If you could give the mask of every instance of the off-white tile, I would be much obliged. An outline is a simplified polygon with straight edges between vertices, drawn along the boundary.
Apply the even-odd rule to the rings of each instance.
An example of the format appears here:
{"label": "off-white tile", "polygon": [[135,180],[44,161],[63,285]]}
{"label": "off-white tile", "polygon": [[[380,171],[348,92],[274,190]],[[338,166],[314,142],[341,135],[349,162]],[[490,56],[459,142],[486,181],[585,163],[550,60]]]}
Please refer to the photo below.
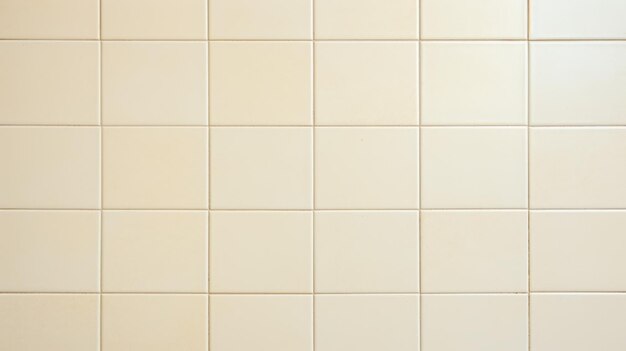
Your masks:
{"label": "off-white tile", "polygon": [[413,42],[320,42],[316,44],[316,97],[315,101],[316,125],[418,125],[418,44]]}
{"label": "off-white tile", "polygon": [[626,154],[626,129],[618,128],[532,128],[530,136],[530,199],[532,208],[626,208],[626,165],[624,161]]}
{"label": "off-white tile", "polygon": [[313,338],[312,297],[301,295],[212,295],[210,310],[210,331],[211,339],[210,349],[214,351],[245,350],[272,351],[313,351]]}
{"label": "off-white tile", "polygon": [[525,208],[527,201],[527,185],[526,128],[422,128],[422,206],[426,208]]}
{"label": "off-white tile", "polygon": [[312,132],[310,128],[282,127],[280,128],[211,128],[211,207],[216,209],[312,209]]}
{"label": "off-white tile", "polygon": [[208,121],[207,44],[198,42],[104,42],[103,47],[103,123],[118,125],[206,125]]}
{"label": "off-white tile", "polygon": [[441,42],[435,43],[429,42],[422,45],[422,123],[432,125],[522,125],[526,123],[526,44],[511,42]]}
{"label": "off-white tile", "polygon": [[130,127],[126,128],[109,127],[103,129],[103,184],[104,207],[111,209],[207,209],[208,188],[208,134],[206,128],[195,127],[167,128],[163,127],[151,128]]}
{"label": "off-white tile", "polygon": [[211,264],[211,292],[300,292],[312,292],[312,236],[312,214],[308,212],[275,212],[228,212],[218,211],[211,214]]}
{"label": "off-white tile", "polygon": [[324,128],[316,130],[316,190],[316,207],[322,209],[413,209],[418,207],[418,154],[419,134],[417,128]]}
{"label": "off-white tile", "polygon": [[[0,124],[64,124],[95,125],[99,124],[99,50],[97,42],[21,41],[2,41],[0,45],[0,76],[2,80],[0,87]],[[0,14],[5,13],[2,9],[4,2],[0,6]],[[0,27],[4,21],[0,18]]]}
{"label": "off-white tile", "polygon": [[310,125],[312,118],[312,44],[308,42],[212,42],[210,46],[210,113],[212,125]]}
{"label": "off-white tile", "polygon": [[342,212],[323,212],[316,213],[315,235],[316,259],[316,292],[417,292],[419,288],[419,232],[417,211],[395,212]]}

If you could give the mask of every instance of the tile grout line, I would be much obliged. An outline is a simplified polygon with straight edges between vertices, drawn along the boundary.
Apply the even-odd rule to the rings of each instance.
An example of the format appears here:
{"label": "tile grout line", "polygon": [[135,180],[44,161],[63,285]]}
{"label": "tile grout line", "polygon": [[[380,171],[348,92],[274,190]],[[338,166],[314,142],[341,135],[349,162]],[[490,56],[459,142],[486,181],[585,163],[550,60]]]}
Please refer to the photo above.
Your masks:
{"label": "tile grout line", "polygon": [[100,155],[100,191],[99,230],[100,247],[99,254],[99,332],[99,350],[102,351],[103,347],[103,291],[103,212],[104,204],[103,197],[104,197],[103,190],[104,160],[103,158],[104,154],[103,145],[104,147],[103,122],[103,76],[102,72],[103,68],[103,56],[102,33],[102,0],[99,0],[98,17],[98,27],[99,71],[99,119]]}
{"label": "tile grout line", "polygon": [[530,261],[531,249],[531,219],[530,176],[530,146],[531,106],[531,91],[530,80],[531,68],[530,57],[531,43],[530,39],[531,17],[531,0],[527,0],[526,27],[526,86],[526,122],[527,126],[526,131],[526,142],[527,180],[527,219],[527,293],[527,347],[528,351],[531,351],[531,276],[531,259]]}
{"label": "tile grout line", "polygon": [[316,351],[317,344],[316,340],[317,338],[316,297],[316,247],[316,191],[316,136],[317,123],[316,112],[316,27],[315,23],[316,19],[316,0],[311,0],[311,36],[312,40],[311,45],[311,86],[312,138],[312,227],[312,286],[312,350]]}
{"label": "tile grout line", "polygon": [[207,124],[206,122],[207,134],[207,199],[207,244],[206,274],[207,292],[207,311],[206,350],[209,351],[211,350],[211,276],[210,270],[211,266],[211,181],[211,116],[210,110],[211,106],[211,72],[211,62],[210,57],[211,53],[210,36],[210,4],[211,0],[206,0],[206,36],[207,40],[206,44],[207,66],[206,76],[207,96]]}
{"label": "tile grout line", "polygon": [[417,28],[418,36],[417,75],[418,73],[417,81],[418,125],[418,209],[418,266],[418,323],[418,350],[422,350],[423,346],[423,332],[422,334],[423,316],[422,281],[422,145],[422,59],[422,0],[417,0],[417,19],[418,23]]}

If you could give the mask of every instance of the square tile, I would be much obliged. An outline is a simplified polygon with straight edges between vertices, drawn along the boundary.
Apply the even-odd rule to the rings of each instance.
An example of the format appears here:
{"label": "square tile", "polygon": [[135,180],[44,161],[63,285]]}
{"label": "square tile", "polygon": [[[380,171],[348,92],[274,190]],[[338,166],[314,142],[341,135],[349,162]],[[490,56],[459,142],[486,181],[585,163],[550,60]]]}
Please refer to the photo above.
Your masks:
{"label": "square tile", "polygon": [[208,343],[208,314],[208,297],[204,295],[152,295],[104,295],[102,303],[102,349],[111,351],[134,350],[167,351],[176,349],[192,351],[205,351]]}
{"label": "square tile", "polygon": [[531,208],[626,208],[626,161],[626,129],[620,128],[532,128],[530,136],[530,190]]}
{"label": "square tile", "polygon": [[312,0],[210,0],[209,4],[210,8],[209,14],[211,18],[209,22],[211,39],[312,39]]}
{"label": "square tile", "polygon": [[626,125],[626,53],[626,43],[622,42],[533,42],[531,46],[530,54],[531,76],[530,120],[533,125]]}
{"label": "square tile", "polygon": [[310,128],[279,127],[281,128],[211,128],[211,205],[213,209],[312,209],[312,132]]}
{"label": "square tile", "polygon": [[210,42],[210,116],[212,125],[310,125],[312,120],[312,44],[308,42]]}
{"label": "square tile", "polygon": [[18,209],[22,208],[71,209],[96,209],[100,207],[100,139],[98,127],[0,127],[0,164],[4,168],[0,175],[0,208]]}
{"label": "square tile", "polygon": [[378,42],[317,42],[316,47],[316,91],[315,108],[317,125],[418,125],[418,45],[414,42]]}
{"label": "square tile", "polygon": [[626,245],[626,211],[571,211],[567,212],[561,211],[534,211],[531,215],[531,257],[531,290],[539,291],[626,291],[626,260],[622,250]]}
{"label": "square tile", "polygon": [[207,125],[208,121],[207,44],[196,42],[143,42],[117,41],[119,42],[103,42],[103,124],[116,125]]}
{"label": "square tile", "polygon": [[124,128],[110,127],[103,129],[103,185],[104,207],[110,209],[206,209],[208,204],[208,137],[206,128],[182,127],[132,127]]}
{"label": "square tile", "polygon": [[316,39],[417,39],[419,35],[419,11],[418,0],[389,0],[385,1],[373,0],[316,0],[314,4],[315,8],[315,31]]}
{"label": "square tile", "polygon": [[189,212],[151,211],[104,211],[103,218],[102,249],[103,263],[103,291],[108,292],[208,292],[208,214],[204,211]]}
{"label": "square tile", "polygon": [[526,295],[510,295],[498,294],[496,295],[423,295],[422,300],[422,349],[427,350],[455,350],[478,351],[528,351],[528,308]]}
{"label": "square tile", "polygon": [[404,127],[400,128],[390,127],[386,128],[321,128],[316,131],[316,207],[322,209],[418,209],[418,154],[419,134],[417,128]]}
{"label": "square tile", "polygon": [[459,208],[525,208],[527,204],[527,141],[525,128],[422,128],[422,207],[436,209],[444,208],[452,209]]}
{"label": "square tile", "polygon": [[419,288],[419,224],[417,211],[388,212],[352,211],[330,212],[316,212],[315,236],[316,258],[316,292],[417,292]]}
{"label": "square tile", "polygon": [[255,292],[276,293],[295,292],[299,293],[312,292],[312,252],[313,248],[312,217],[311,212],[278,212],[274,211],[266,212],[247,211],[243,212],[229,212],[219,211],[211,213],[211,247],[210,262],[211,292]]}
{"label": "square tile", "polygon": [[317,295],[316,300],[316,351],[342,351],[349,350],[372,351],[378,350],[415,351],[419,350],[419,342],[418,338],[419,330],[418,322],[419,316],[419,297],[415,295]]}
{"label": "square tile", "polygon": [[455,42],[422,43],[422,123],[429,125],[525,125],[527,106],[526,98],[526,44],[511,42]]}
{"label": "square tile", "polygon": [[68,294],[0,294],[0,349],[13,351],[32,350],[63,351],[99,351],[99,296],[94,294],[82,294],[78,295]]}
{"label": "square tile", "polygon": [[424,292],[448,292],[452,293],[481,292],[527,292],[528,267],[527,263],[528,257],[527,212],[521,211],[423,211],[421,225],[422,233],[422,288]]}
{"label": "square tile", "polygon": [[429,39],[525,39],[527,34],[527,0],[476,0],[472,1],[460,0],[422,0],[421,4],[422,10],[422,38]]}
{"label": "square tile", "polygon": [[311,296],[297,295],[211,295],[210,317],[211,321],[210,328],[211,341],[210,350],[215,351],[246,350],[271,351],[313,351],[313,324],[312,311],[313,305]]}
{"label": "square tile", "polygon": [[99,292],[100,270],[100,229],[99,213],[95,211],[0,211],[0,291],[6,292]]}
{"label": "square tile", "polygon": [[100,117],[99,86],[99,48],[97,42],[13,41],[1,41],[0,46],[0,76],[3,82],[0,86],[0,124],[97,125]]}
{"label": "square tile", "polygon": [[102,38],[107,39],[207,39],[207,0],[102,0]]}

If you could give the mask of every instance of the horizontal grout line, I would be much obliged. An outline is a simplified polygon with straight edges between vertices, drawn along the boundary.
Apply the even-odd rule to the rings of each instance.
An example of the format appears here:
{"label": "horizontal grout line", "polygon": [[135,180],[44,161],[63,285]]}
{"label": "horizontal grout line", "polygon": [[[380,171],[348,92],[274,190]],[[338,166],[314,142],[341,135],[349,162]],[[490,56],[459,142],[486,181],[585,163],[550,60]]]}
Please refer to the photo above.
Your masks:
{"label": "horizontal grout line", "polygon": [[255,295],[300,295],[304,296],[323,295],[428,295],[518,295],[544,295],[565,294],[598,295],[606,294],[617,295],[623,294],[626,295],[626,291],[542,291],[522,292],[421,292],[423,293],[415,292],[308,292],[304,293],[300,292],[153,292],[63,292],[52,291],[50,292],[39,291],[35,292],[21,291],[16,292],[8,291],[2,291],[0,295],[97,295],[192,295],[242,295],[246,296]]}
{"label": "horizontal grout line", "polygon": [[463,124],[455,125],[451,124],[447,125],[430,124],[416,125],[409,124],[405,125],[382,124],[378,125],[373,124],[367,125],[331,125],[327,124],[323,125],[247,125],[168,125],[107,125],[57,124],[0,124],[0,127],[18,127],[22,128],[33,127],[70,127],[93,128],[169,128],[265,128],[420,128],[500,128],[576,128],[625,128],[626,124],[604,125],[523,125],[512,124],[510,125],[484,124]]}
{"label": "horizontal grout line", "polygon": [[523,38],[420,38],[319,38],[294,38],[290,39],[278,38],[267,38],[263,39],[259,38],[207,39],[157,39],[145,38],[123,39],[103,39],[81,38],[1,38],[0,42],[22,41],[41,42],[55,41],[66,42],[195,42],[199,43],[212,42],[626,42],[626,37],[624,38]]}
{"label": "horizontal grout line", "polygon": [[421,208],[423,209],[415,208],[408,209],[404,208],[392,209],[374,209],[370,208],[362,209],[301,209],[173,209],[161,208],[157,209],[141,208],[106,208],[102,209],[98,208],[87,209],[57,208],[0,208],[0,212],[5,211],[92,211],[130,211],[143,211],[162,212],[167,211],[174,212],[178,211],[193,212],[314,212],[356,212],[379,211],[400,211],[415,212],[419,211],[430,212],[440,212],[453,211],[457,212],[468,211],[529,211],[538,212],[561,211],[626,211],[626,208],[525,208]]}

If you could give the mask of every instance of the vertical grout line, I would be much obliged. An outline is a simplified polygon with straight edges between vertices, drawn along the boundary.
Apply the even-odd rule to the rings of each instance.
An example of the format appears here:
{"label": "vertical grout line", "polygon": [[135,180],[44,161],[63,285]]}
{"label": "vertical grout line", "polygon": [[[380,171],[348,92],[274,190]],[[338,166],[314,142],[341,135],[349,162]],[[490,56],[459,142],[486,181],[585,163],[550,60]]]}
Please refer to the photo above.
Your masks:
{"label": "vertical grout line", "polygon": [[312,350],[316,350],[316,268],[316,181],[316,95],[316,53],[315,12],[315,0],[311,0],[311,5],[311,53],[311,91],[312,131],[312,218],[312,303]]}
{"label": "vertical grout line", "polygon": [[103,307],[102,297],[103,285],[103,179],[103,164],[103,144],[103,131],[102,122],[103,118],[102,114],[103,108],[103,101],[102,97],[103,93],[102,72],[103,61],[102,44],[102,0],[99,0],[98,15],[98,40],[99,62],[98,66],[99,90],[99,144],[100,148],[99,152],[100,160],[100,187],[99,191],[100,199],[99,234],[99,289],[99,326],[99,350],[102,351],[103,345],[103,325],[102,321]]}
{"label": "vertical grout line", "polygon": [[210,98],[211,94],[210,75],[210,70],[211,66],[210,61],[211,46],[210,27],[210,0],[206,0],[206,24],[207,22],[206,31],[206,40],[207,69],[206,73],[207,99],[207,180],[207,253],[206,270],[207,274],[206,278],[207,288],[207,324],[206,337],[207,343],[206,347],[207,351],[210,351],[211,347],[211,319],[210,315],[211,311],[211,276],[210,272],[211,240],[211,116],[210,111],[211,103]]}
{"label": "vertical grout line", "polygon": [[418,34],[418,40],[417,71],[418,77],[417,81],[418,95],[418,154],[418,241],[418,314],[418,349],[422,351],[422,342],[423,338],[422,331],[422,312],[423,308],[422,299],[422,0],[417,0],[418,4],[417,8],[418,14],[417,18],[418,24],[417,28]]}
{"label": "vertical grout line", "polygon": [[531,270],[530,251],[531,237],[530,188],[530,127],[531,111],[530,82],[530,72],[531,68],[530,59],[530,52],[531,48],[530,41],[531,9],[531,0],[527,0],[527,14],[526,22],[527,26],[526,31],[526,103],[527,101],[526,112],[526,131],[527,173],[527,256],[527,339],[527,346],[529,351],[531,350],[531,298]]}

